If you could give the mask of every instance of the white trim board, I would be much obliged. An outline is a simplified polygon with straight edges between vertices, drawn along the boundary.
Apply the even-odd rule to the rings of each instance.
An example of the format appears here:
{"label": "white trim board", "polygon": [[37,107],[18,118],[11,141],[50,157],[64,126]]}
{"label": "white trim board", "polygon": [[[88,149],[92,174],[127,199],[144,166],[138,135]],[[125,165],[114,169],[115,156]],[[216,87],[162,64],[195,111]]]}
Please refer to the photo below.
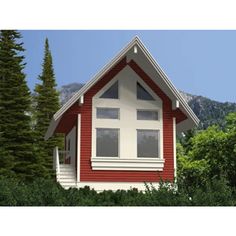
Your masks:
{"label": "white trim board", "polygon": [[124,158],[96,158],[92,158],[91,161],[93,170],[112,170],[141,171],[163,171],[165,159],[155,158],[128,158],[130,159]]}
{"label": "white trim board", "polygon": [[[77,183],[76,188],[82,188],[89,185],[90,189],[93,189],[99,192],[106,190],[110,190],[114,191],[119,190],[130,190],[134,188],[136,188],[140,191],[145,191],[146,189],[144,182],[79,182],[81,183]],[[146,184],[150,187],[151,185],[158,189],[160,185],[160,183],[158,182],[149,183],[151,182],[147,183]]]}
{"label": "white trim board", "polygon": [[[191,129],[194,125],[198,125],[199,120],[194,113],[182,96],[171,82],[158,64],[151,55],[140,39],[136,36],[130,43],[119,52],[117,56],[110,61],[103,69],[88,82],[68,101],[62,106],[62,108],[55,113],[49,126],[46,134],[44,139],[48,139],[53,134],[56,127],[55,122],[82,96],[101,78],[118,62],[135,46],[135,47],[139,48],[144,55],[155,70],[160,76],[162,81],[167,87],[173,96],[175,103],[177,99],[180,104],[180,108],[187,116],[190,121],[191,119],[190,126]],[[136,57],[140,54],[137,52]],[[180,127],[183,128],[185,127]]]}
{"label": "white trim board", "polygon": [[173,117],[173,146],[174,162],[174,177],[176,181],[177,175],[177,164],[176,149],[176,119],[177,118]]}
{"label": "white trim board", "polygon": [[81,114],[78,114],[77,121],[77,176],[76,174],[77,178],[77,182],[80,182],[80,155],[81,147],[80,149],[81,145]]}

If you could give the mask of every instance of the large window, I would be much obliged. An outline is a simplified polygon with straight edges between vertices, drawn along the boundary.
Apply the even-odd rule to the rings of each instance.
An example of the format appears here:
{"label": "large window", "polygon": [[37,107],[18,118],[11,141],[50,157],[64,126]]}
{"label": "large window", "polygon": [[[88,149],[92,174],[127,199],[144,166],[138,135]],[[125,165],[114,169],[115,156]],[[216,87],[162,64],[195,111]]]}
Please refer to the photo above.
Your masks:
{"label": "large window", "polygon": [[138,130],[137,131],[137,156],[140,157],[149,157],[151,158],[158,157],[159,153],[158,148],[159,150],[159,131],[157,130],[148,130],[140,129]]}
{"label": "large window", "polygon": [[119,98],[118,89],[118,81],[116,81],[112,86],[103,93],[100,97],[101,98],[117,99]]}
{"label": "large window", "polygon": [[137,120],[158,120],[158,111],[154,110],[137,110]]}
{"label": "large window", "polygon": [[154,100],[154,99],[150,94],[141,84],[137,82],[137,99],[144,100]]}
{"label": "large window", "polygon": [[101,128],[97,128],[96,131],[96,137],[97,141],[96,150],[96,156],[99,157],[118,157],[119,153],[118,151],[119,141],[119,129]]}
{"label": "large window", "polygon": [[96,113],[97,118],[100,119],[119,119],[119,108],[97,108]]}

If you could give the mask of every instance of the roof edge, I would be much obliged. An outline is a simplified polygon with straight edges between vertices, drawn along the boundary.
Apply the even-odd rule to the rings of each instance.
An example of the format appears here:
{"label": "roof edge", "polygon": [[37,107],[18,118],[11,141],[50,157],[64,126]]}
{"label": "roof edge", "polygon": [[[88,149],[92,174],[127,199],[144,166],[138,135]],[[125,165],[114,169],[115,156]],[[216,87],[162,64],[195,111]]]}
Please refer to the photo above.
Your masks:
{"label": "roof edge", "polygon": [[138,44],[143,51],[148,57],[149,60],[160,75],[164,80],[167,85],[175,96],[177,100],[179,100],[181,104],[190,115],[196,125],[198,125],[199,121],[198,117],[196,116],[192,110],[183,97],[174,85],[170,80],[163,70],[161,68],[157,62],[152,56],[148,49],[145,46],[139,38]]}
{"label": "roof edge", "polygon": [[62,115],[91,87],[96,83],[98,79],[105,75],[114,65],[115,63],[119,62],[122,58],[133,46],[137,44],[154,68],[164,81],[164,82],[173,94],[175,98],[179,101],[187,115],[194,123],[194,124],[198,126],[199,120],[192,110],[183,97],[174,85],[168,78],[168,77],[162,69],[146,47],[142,42],[138,36],[135,36],[129,43],[120,50],[118,54],[114,57],[97,73],[77,92],[73,96],[54,114],[47,131],[45,135],[45,139],[50,137],[53,133],[56,127],[59,122]]}
{"label": "roof edge", "polygon": [[96,81],[97,83],[97,79],[101,77],[107,72],[110,70],[112,66],[120,60],[130,48],[134,46],[134,44],[141,40],[137,37],[139,36],[135,36],[133,40],[126,45],[126,46],[122,48],[120,52],[101,69],[98,73],[93,76],[91,80],[90,80],[76,93],[55,113],[53,117],[56,120],[72,105],[82,96],[84,92],[86,92],[88,88],[90,88]]}

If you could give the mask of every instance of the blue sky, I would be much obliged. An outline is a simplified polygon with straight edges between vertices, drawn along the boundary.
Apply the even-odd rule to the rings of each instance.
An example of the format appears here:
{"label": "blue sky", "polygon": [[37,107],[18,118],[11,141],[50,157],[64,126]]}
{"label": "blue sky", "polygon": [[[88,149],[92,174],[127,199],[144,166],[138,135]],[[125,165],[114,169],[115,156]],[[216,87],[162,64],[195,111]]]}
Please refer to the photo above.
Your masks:
{"label": "blue sky", "polygon": [[147,30],[141,31],[123,30],[117,31],[82,30],[72,31],[66,30],[62,31],[44,30],[21,31],[23,38],[24,46],[26,50],[25,54],[27,63],[25,71],[29,86],[32,90],[38,81],[37,78],[41,71],[41,66],[43,58],[44,44],[45,38],[48,37],[50,46],[52,52],[54,67],[58,87],[74,82],[85,83],[94,75],[122,49],[137,34],[165,72],[177,88],[193,94],[205,96],[215,100],[225,102],[225,101],[236,102],[236,31],[163,31],[159,30],[151,31]]}

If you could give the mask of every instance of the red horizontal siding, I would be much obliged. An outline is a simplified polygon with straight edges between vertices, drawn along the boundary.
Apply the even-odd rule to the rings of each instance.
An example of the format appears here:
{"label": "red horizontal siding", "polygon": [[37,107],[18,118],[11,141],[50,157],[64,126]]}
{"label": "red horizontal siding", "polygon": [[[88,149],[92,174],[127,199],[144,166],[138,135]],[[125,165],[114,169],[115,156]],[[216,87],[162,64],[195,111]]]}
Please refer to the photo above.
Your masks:
{"label": "red horizontal siding", "polygon": [[91,152],[92,117],[92,97],[119,72],[126,66],[127,66],[125,58],[119,63],[107,74],[88,91],[84,96],[84,103],[81,109],[81,123],[82,121],[81,130],[81,176],[81,181],[91,181],[134,182],[153,182],[160,181],[160,179],[172,181],[174,176],[173,163],[173,120],[172,105],[170,100],[163,92],[144,72],[133,60],[128,64],[153,90],[163,101],[163,108],[164,146],[164,153],[165,163],[163,172],[151,171],[118,171],[114,170],[110,171],[92,170],[91,165]]}
{"label": "red horizontal siding", "polygon": [[[80,163],[80,179],[81,181],[126,182],[156,182],[161,180],[159,179],[173,181],[174,175],[173,145],[173,117],[177,117],[177,122],[187,118],[180,110],[172,111],[172,104],[169,98],[153,81],[141,68],[137,63],[132,60],[128,63],[126,63],[126,58],[124,58],[118,63],[95,84],[88,90],[84,96],[84,103],[80,108],[77,102],[68,110],[62,119],[57,130],[58,131],[62,131],[67,130],[76,123],[76,118],[78,113],[81,113],[81,149],[80,154],[81,158]],[[98,170],[92,170],[91,165],[91,159],[92,149],[91,145],[92,141],[92,97],[100,90],[117,74],[126,66],[130,66],[143,80],[160,98],[163,102],[163,149],[165,161],[164,170],[160,172],[154,171],[120,171],[114,170],[110,171]]]}

